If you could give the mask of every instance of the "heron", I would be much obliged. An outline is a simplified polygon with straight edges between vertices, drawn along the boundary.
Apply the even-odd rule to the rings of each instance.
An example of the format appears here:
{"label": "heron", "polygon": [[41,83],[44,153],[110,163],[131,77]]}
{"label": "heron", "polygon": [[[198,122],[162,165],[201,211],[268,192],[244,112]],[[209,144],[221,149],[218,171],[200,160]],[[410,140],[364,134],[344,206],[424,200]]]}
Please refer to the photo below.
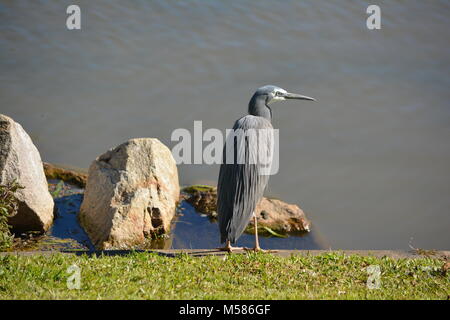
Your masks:
{"label": "heron", "polygon": [[[254,211],[256,207],[261,200],[269,179],[270,171],[266,169],[271,165],[273,157],[273,143],[272,110],[270,105],[275,102],[293,99],[315,101],[315,99],[307,96],[289,92],[279,87],[272,85],[267,85],[257,89],[248,105],[248,115],[242,117],[236,121],[225,142],[218,180],[217,189],[217,208],[220,237],[220,242],[226,245],[217,249],[230,252],[241,248],[232,246],[242,234],[253,216],[255,239],[255,248],[243,248],[247,250],[263,251],[259,244],[257,224],[257,217]],[[255,137],[259,132],[268,132],[265,139],[252,140],[251,137]],[[268,159],[264,162],[259,160],[260,155],[266,155]]]}

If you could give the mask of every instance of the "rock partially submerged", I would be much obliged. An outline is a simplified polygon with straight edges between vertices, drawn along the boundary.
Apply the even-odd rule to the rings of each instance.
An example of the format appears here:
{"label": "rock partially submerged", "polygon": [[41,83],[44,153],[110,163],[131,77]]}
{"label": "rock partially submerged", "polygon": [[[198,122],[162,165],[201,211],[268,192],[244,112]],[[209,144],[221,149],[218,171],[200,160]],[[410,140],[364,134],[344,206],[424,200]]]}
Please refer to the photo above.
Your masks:
{"label": "rock partially submerged", "polygon": [[49,179],[56,179],[61,180],[65,182],[70,183],[78,187],[83,188],[86,186],[87,180],[88,175],[80,170],[71,169],[44,162],[43,164],[44,168],[45,176]]}
{"label": "rock partially submerged", "polygon": [[98,157],[90,166],[84,197],[79,216],[81,224],[97,249],[117,249],[138,247],[150,238],[169,232],[171,220],[173,219],[180,192],[179,187],[177,167],[170,150],[157,139],[143,138],[130,140]]}
{"label": "rock partially submerged", "polygon": [[19,208],[17,214],[9,218],[8,223],[13,227],[13,232],[18,233],[31,231],[44,232],[49,228],[53,220],[54,202],[48,190],[48,184],[44,173],[42,161],[39,152],[22,126],[9,117],[0,114],[0,183],[5,184],[9,182],[15,181],[24,188],[16,191],[16,196],[19,201]]}
{"label": "rock partially submerged", "polygon": [[[310,223],[305,214],[297,205],[287,203],[277,199],[271,199],[264,197],[256,208],[255,212],[257,216],[258,226],[262,233],[273,231],[278,233],[287,234],[285,233],[310,232]],[[197,211],[207,214],[210,218],[215,219],[217,216],[217,207],[216,203],[217,199],[217,190],[213,187],[201,185],[187,187],[182,190],[185,194],[186,201],[195,207]],[[253,228],[253,220],[251,220],[247,228],[247,232],[251,232]]]}
{"label": "rock partially submerged", "polygon": [[[308,232],[310,231],[310,223],[306,217],[304,212],[296,205],[287,203],[277,199],[266,198],[264,197],[258,205],[255,211],[257,215],[258,225],[266,226],[277,232],[285,233]],[[252,225],[253,221],[249,224]]]}

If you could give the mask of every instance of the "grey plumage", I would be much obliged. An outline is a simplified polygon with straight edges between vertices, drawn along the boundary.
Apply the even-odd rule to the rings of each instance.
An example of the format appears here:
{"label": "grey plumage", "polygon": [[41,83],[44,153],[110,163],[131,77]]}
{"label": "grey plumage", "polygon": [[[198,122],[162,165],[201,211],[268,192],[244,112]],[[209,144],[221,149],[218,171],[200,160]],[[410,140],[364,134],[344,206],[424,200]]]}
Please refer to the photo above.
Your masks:
{"label": "grey plumage", "polygon": [[[245,139],[243,148],[247,151],[243,156],[245,160],[244,164],[238,164],[239,149],[244,152],[241,148],[238,148],[237,138],[232,140],[228,139],[226,143],[234,143],[234,159],[233,164],[227,164],[226,159],[226,144],[223,152],[224,156],[219,175],[218,184],[218,211],[221,242],[225,242],[228,238],[233,244],[243,232],[247,225],[257,204],[258,204],[262,197],[270,175],[262,175],[260,165],[255,160],[252,165],[249,159],[256,159],[258,152],[256,144],[251,144],[248,139]],[[273,130],[272,126],[269,120],[258,116],[248,115],[236,121],[233,130],[242,129],[244,134],[250,129],[264,129]]]}
{"label": "grey plumage", "polygon": [[[248,108],[248,114],[235,122],[232,130],[240,130],[242,139],[228,136],[223,152],[223,161],[219,171],[218,185],[217,208],[221,243],[227,241],[235,243],[247,226],[257,205],[262,198],[269,179],[269,173],[266,167],[270,167],[273,145],[272,109],[268,105],[275,101],[280,101],[288,99],[315,100],[313,98],[291,93],[278,87],[269,85],[259,88],[250,100]],[[261,130],[267,133],[266,139],[258,140],[258,145],[246,134],[256,130],[259,134]],[[231,143],[233,147],[233,158],[231,162],[227,158],[227,148]],[[268,161],[260,161],[259,156],[268,155]],[[255,248],[259,246],[257,241]],[[262,170],[264,166],[266,170]]]}

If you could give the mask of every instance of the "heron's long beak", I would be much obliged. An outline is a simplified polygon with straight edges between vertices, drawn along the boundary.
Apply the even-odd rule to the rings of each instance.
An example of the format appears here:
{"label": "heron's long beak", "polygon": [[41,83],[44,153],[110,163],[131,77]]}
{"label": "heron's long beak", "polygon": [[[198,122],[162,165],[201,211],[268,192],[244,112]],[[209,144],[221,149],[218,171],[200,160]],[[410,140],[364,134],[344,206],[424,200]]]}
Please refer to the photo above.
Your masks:
{"label": "heron's long beak", "polygon": [[286,93],[284,96],[285,99],[295,99],[302,100],[317,101],[314,98],[298,94],[292,93]]}

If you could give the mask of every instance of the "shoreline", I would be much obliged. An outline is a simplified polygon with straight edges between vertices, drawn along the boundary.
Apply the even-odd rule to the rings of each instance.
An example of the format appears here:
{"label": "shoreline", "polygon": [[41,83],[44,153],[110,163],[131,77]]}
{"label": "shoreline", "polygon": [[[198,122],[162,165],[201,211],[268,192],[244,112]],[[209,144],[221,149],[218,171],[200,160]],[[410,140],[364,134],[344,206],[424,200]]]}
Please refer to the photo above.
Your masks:
{"label": "shoreline", "polygon": [[[400,250],[277,250],[269,253],[281,257],[291,257],[292,255],[309,256],[317,256],[325,254],[341,254],[348,256],[357,255],[357,256],[381,258],[386,257],[394,259],[411,259],[430,258],[448,260],[450,259],[450,251],[446,250],[419,250],[412,251]],[[148,250],[100,250],[96,251],[82,250],[74,250],[60,251],[54,250],[50,251],[12,251],[0,252],[0,256],[13,255],[18,256],[52,255],[57,254],[74,255],[103,256],[123,256],[135,253],[156,253],[162,256],[170,257],[174,257],[185,254],[193,257],[216,256],[225,256],[229,253],[213,249],[150,249]],[[234,254],[244,254],[248,252],[243,250],[237,250]]]}

